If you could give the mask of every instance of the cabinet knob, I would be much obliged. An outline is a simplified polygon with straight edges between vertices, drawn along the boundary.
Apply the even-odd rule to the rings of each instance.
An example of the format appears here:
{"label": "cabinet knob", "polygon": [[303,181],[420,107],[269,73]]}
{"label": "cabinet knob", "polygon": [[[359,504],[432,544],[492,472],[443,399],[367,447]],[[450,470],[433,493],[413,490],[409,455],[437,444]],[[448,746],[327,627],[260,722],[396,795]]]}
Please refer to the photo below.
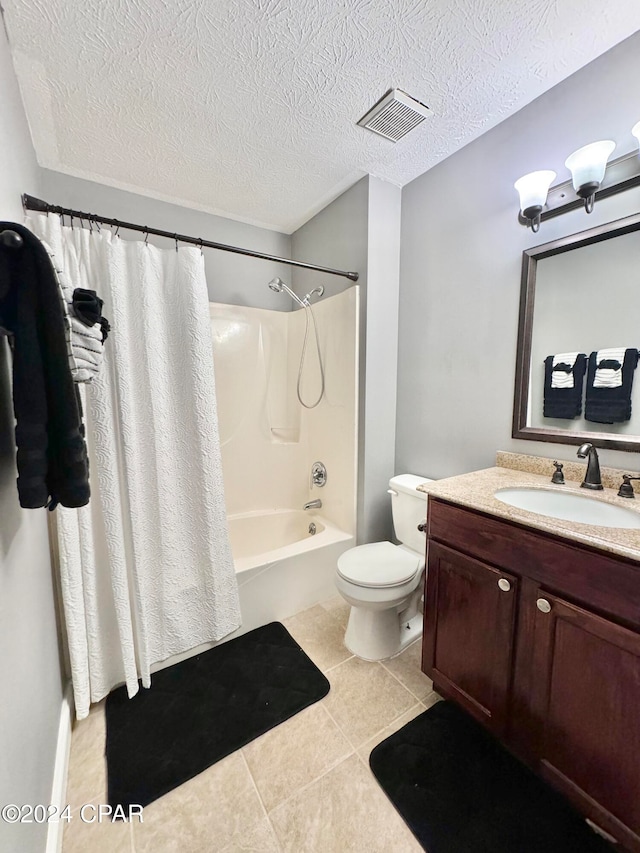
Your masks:
{"label": "cabinet knob", "polygon": [[500,590],[507,592],[511,589],[511,585],[509,581],[508,580],[504,578],[500,578],[497,583]]}
{"label": "cabinet knob", "polygon": [[425,532],[427,525],[427,523],[426,518],[425,520],[417,525],[417,529],[421,532]]}
{"label": "cabinet knob", "polygon": [[545,613],[549,613],[551,610],[551,604],[547,599],[543,598],[539,598],[536,603],[537,607],[541,612]]}

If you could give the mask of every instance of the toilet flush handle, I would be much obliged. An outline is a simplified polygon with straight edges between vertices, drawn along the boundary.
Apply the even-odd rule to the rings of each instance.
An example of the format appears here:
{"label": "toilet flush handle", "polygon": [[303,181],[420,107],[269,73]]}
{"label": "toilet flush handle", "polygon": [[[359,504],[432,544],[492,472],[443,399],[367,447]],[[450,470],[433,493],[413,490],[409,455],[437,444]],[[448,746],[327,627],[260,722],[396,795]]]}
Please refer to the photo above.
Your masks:
{"label": "toilet flush handle", "polygon": [[427,525],[427,521],[425,518],[425,520],[417,525],[417,529],[421,532],[425,532]]}
{"label": "toilet flush handle", "polygon": [[387,492],[388,493],[394,496],[398,496],[398,492],[392,489],[388,489]]}

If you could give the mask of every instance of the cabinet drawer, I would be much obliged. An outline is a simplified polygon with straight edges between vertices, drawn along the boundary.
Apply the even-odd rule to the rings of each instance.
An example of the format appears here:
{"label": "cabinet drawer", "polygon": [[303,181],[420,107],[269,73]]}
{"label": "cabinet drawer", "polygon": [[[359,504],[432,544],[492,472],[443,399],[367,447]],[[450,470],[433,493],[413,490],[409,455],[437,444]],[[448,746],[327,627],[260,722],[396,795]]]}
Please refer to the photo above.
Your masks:
{"label": "cabinet drawer", "polygon": [[529,577],[555,592],[622,621],[632,627],[640,626],[640,565],[620,557],[611,557],[594,549],[567,543],[564,539],[532,530],[524,526],[480,513],[428,497],[428,538],[452,546],[457,550],[507,571]]}

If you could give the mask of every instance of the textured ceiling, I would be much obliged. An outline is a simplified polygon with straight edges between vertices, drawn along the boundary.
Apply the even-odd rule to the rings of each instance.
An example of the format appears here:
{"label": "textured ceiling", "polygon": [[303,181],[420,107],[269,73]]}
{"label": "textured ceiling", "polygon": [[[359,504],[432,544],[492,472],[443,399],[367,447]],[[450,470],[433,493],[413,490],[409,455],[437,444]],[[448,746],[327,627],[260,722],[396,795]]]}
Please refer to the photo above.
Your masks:
{"label": "textured ceiling", "polygon": [[[367,171],[402,186],[640,28],[639,0],[426,0],[82,0],[2,0],[15,63],[39,162],[44,167],[287,232],[292,231]],[[396,145],[354,124],[386,90],[398,86],[429,105],[434,114]]]}

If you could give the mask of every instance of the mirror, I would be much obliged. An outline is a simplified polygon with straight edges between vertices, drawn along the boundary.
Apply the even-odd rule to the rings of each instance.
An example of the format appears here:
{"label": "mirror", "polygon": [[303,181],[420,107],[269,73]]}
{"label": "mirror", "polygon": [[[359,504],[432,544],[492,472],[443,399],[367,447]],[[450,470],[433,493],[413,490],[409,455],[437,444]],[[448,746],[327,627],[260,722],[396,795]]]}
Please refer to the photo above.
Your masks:
{"label": "mirror", "polygon": [[588,383],[585,371],[580,415],[571,419],[544,416],[545,358],[560,353],[589,353],[608,348],[640,348],[640,215],[635,215],[527,250],[523,253],[523,257],[512,437],[522,439],[572,444],[591,441],[595,446],[627,451],[640,451],[640,368],[632,383],[630,419],[613,423],[601,423],[586,418],[585,393]]}

